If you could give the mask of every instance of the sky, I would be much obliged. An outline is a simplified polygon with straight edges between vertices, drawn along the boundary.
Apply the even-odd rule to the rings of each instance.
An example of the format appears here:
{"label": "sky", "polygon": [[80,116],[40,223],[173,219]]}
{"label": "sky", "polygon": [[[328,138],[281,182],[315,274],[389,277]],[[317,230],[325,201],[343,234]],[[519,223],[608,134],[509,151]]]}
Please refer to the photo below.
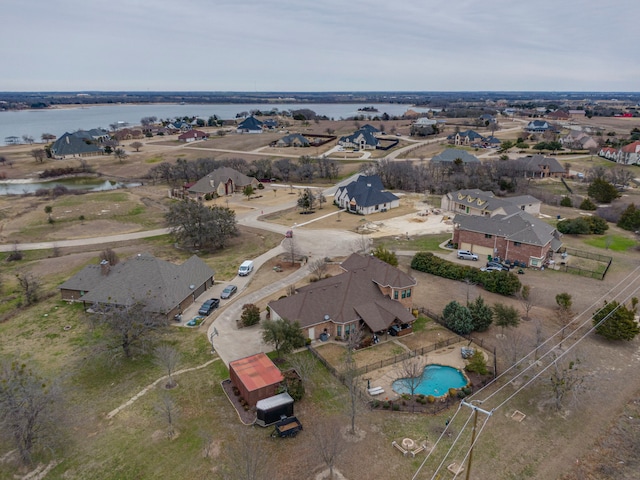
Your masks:
{"label": "sky", "polygon": [[627,0],[318,0],[74,0],[11,0],[3,2],[0,35],[0,91],[247,91],[251,92],[380,91],[640,91],[640,53],[637,21],[640,16],[640,2]]}

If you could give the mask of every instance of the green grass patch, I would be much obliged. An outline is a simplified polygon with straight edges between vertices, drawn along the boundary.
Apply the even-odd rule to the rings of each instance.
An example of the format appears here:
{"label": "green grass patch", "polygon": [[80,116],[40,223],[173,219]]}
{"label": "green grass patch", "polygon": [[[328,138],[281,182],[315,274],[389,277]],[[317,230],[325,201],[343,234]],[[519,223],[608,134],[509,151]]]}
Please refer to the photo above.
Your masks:
{"label": "green grass patch", "polygon": [[419,316],[413,324],[413,331],[417,333],[425,330],[427,323],[431,321],[429,318],[423,316]]}
{"label": "green grass patch", "polygon": [[584,243],[590,246],[617,252],[624,252],[634,247],[638,244],[636,240],[626,237],[618,235],[607,235],[603,236],[595,236],[583,240]]}
{"label": "green grass patch", "polygon": [[138,205],[131,209],[127,212],[127,216],[132,216],[139,215],[145,212],[145,207],[141,205]]}
{"label": "green grass patch", "polygon": [[159,156],[154,156],[144,160],[144,163],[151,164],[158,163],[163,161],[163,158]]}
{"label": "green grass patch", "polygon": [[418,237],[414,237],[409,239],[399,237],[398,239],[387,237],[379,239],[374,239],[374,247],[380,245],[391,251],[397,250],[420,251],[444,251],[439,245],[451,239],[451,234],[447,233],[443,233],[441,234],[427,235]]}

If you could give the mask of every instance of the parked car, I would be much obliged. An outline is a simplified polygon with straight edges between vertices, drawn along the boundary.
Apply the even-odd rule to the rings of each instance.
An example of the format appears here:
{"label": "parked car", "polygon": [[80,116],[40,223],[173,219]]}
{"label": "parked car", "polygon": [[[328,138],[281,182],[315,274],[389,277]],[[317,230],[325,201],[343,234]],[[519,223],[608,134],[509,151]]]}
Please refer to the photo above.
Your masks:
{"label": "parked car", "polygon": [[388,329],[388,333],[392,336],[398,336],[399,332],[401,331],[401,327],[398,325],[393,325]]}
{"label": "parked car", "polygon": [[493,267],[499,270],[507,270],[507,272],[510,268],[507,265],[499,263],[500,262],[490,261],[488,263],[487,261],[486,267]]}
{"label": "parked car", "polygon": [[479,270],[489,272],[497,271],[499,272],[504,270],[500,267],[493,266],[489,266],[487,267],[483,267]]}
{"label": "parked car", "polygon": [[198,312],[199,315],[202,315],[207,316],[211,314],[211,312],[219,306],[220,300],[217,298],[211,298],[203,303]]}
{"label": "parked car", "polygon": [[227,285],[229,286],[225,287],[220,296],[221,299],[227,299],[231,297],[237,290],[237,287],[234,285]]}
{"label": "parked car", "polygon": [[458,250],[457,255],[457,259],[470,260],[477,261],[478,259],[478,255],[474,254],[471,252],[467,250]]}

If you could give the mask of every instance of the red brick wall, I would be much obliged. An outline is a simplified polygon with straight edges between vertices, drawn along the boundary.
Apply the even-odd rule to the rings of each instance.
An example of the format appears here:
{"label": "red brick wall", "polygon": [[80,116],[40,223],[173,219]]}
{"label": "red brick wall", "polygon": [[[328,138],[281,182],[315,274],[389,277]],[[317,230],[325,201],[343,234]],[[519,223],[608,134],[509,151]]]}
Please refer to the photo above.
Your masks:
{"label": "red brick wall", "polygon": [[485,234],[476,232],[466,231],[458,229],[454,230],[453,242],[459,245],[462,243],[468,243],[479,246],[486,247],[493,249],[494,245],[498,252],[493,255],[498,256],[503,259],[516,260],[529,263],[529,258],[533,256],[538,258],[546,256],[550,248],[550,242],[544,247],[526,244],[522,244],[517,247],[514,242],[508,241],[503,237],[486,238]]}

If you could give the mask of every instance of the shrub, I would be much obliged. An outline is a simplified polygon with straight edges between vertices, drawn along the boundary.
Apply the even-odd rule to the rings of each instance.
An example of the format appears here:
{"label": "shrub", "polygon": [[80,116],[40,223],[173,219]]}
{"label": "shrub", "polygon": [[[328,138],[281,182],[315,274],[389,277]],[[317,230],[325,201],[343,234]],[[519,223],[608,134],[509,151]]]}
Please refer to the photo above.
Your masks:
{"label": "shrub", "polygon": [[587,196],[581,203],[579,207],[581,210],[590,211],[594,211],[598,208],[597,207]]}
{"label": "shrub", "polygon": [[451,398],[455,398],[457,395],[457,389],[453,388],[449,388],[448,393],[448,394]]}
{"label": "shrub", "polygon": [[467,396],[471,394],[472,392],[472,388],[469,386],[464,386],[462,390]]}
{"label": "shrub", "polygon": [[379,408],[380,404],[380,401],[378,400],[373,400],[371,404],[372,406],[372,408]]}
{"label": "shrub", "polygon": [[400,409],[400,405],[396,404],[393,404],[393,411],[399,411]]}
{"label": "shrub", "polygon": [[435,402],[435,397],[432,395],[428,395],[426,398],[427,402],[430,404],[436,403]]}
{"label": "shrub", "polygon": [[466,371],[483,375],[487,375],[488,371],[486,363],[484,356],[481,351],[476,349],[475,353],[471,357],[468,363],[465,368]]}
{"label": "shrub", "polygon": [[390,404],[388,402],[384,402],[382,405],[383,410],[384,409],[388,409],[390,408]]}
{"label": "shrub", "polygon": [[462,399],[466,397],[466,393],[462,390],[458,390],[457,393],[457,398]]}
{"label": "shrub", "polygon": [[561,201],[560,204],[560,206],[567,207],[571,207],[573,206],[571,198],[567,196],[564,196]]}

